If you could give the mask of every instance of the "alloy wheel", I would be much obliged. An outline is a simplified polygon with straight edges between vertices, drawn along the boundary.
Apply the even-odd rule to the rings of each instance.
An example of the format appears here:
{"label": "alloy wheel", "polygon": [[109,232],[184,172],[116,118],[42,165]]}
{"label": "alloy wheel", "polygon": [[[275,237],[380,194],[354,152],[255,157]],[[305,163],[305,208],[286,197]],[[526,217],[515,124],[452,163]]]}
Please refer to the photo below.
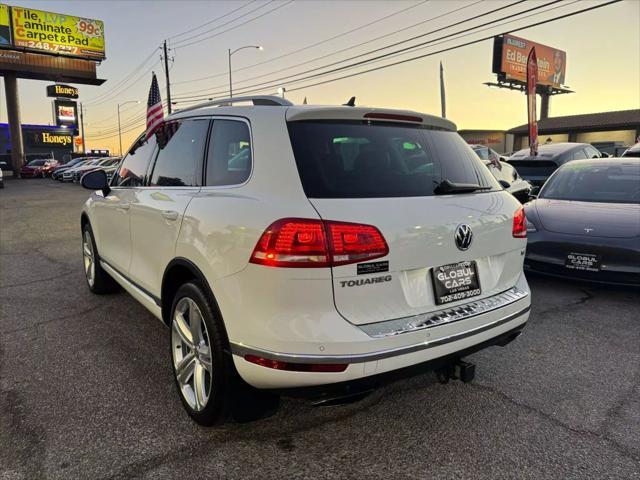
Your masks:
{"label": "alloy wheel", "polygon": [[201,411],[206,407],[211,393],[212,377],[212,359],[210,341],[205,321],[201,312],[195,301],[188,297],[183,297],[177,303],[173,314],[171,335],[172,355],[175,375],[182,395],[187,404],[195,411]]}

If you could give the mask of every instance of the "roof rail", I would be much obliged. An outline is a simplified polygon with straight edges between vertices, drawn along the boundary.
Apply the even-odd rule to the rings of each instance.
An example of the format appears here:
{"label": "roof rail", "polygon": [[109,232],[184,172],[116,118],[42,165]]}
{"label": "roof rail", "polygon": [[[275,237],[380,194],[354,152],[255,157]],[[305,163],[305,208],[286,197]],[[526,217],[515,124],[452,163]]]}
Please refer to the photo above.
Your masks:
{"label": "roof rail", "polygon": [[288,100],[280,97],[264,95],[262,96],[250,96],[232,97],[208,101],[189,107],[175,111],[177,113],[181,113],[198,109],[211,106],[230,106],[237,102],[244,102],[251,101],[254,106],[293,106],[294,104]]}

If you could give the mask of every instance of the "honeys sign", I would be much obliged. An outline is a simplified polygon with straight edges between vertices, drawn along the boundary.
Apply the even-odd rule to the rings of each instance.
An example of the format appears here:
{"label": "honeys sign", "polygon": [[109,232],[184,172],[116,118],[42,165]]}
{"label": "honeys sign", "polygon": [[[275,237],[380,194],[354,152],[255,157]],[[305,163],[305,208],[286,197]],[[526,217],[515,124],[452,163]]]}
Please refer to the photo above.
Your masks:
{"label": "honeys sign", "polygon": [[[103,21],[13,6],[10,8],[11,29],[12,37],[11,44],[15,47],[36,51],[90,59],[101,60],[105,59],[104,25]],[[2,21],[2,12],[0,8],[0,30]],[[0,7],[8,8],[4,4]]]}
{"label": "honeys sign", "polygon": [[29,145],[43,147],[41,146],[55,147],[70,147],[73,143],[73,136],[69,133],[63,133],[52,131],[38,131],[26,136],[25,139]]}

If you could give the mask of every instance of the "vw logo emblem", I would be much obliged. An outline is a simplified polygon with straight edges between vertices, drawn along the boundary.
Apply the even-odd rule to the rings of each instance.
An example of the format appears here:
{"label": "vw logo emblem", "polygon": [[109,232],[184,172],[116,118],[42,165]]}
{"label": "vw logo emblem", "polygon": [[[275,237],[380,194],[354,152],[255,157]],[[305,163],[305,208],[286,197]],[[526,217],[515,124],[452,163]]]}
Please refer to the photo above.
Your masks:
{"label": "vw logo emblem", "polygon": [[464,251],[468,249],[472,243],[473,235],[472,231],[470,226],[466,224],[462,224],[457,227],[455,234],[455,242],[458,249]]}

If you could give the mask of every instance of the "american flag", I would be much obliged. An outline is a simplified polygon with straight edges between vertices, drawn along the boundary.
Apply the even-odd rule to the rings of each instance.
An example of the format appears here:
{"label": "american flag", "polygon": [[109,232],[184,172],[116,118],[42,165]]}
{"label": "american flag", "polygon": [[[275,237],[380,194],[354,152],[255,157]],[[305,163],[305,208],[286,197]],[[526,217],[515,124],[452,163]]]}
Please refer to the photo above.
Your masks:
{"label": "american flag", "polygon": [[503,169],[502,168],[502,163],[501,165],[500,158],[491,150],[490,149],[489,159],[494,166],[499,170]]}
{"label": "american flag", "polygon": [[147,103],[147,124],[146,137],[148,138],[155,133],[157,129],[161,126],[164,120],[164,116],[162,102],[156,76],[154,72],[152,75],[152,80]]}

